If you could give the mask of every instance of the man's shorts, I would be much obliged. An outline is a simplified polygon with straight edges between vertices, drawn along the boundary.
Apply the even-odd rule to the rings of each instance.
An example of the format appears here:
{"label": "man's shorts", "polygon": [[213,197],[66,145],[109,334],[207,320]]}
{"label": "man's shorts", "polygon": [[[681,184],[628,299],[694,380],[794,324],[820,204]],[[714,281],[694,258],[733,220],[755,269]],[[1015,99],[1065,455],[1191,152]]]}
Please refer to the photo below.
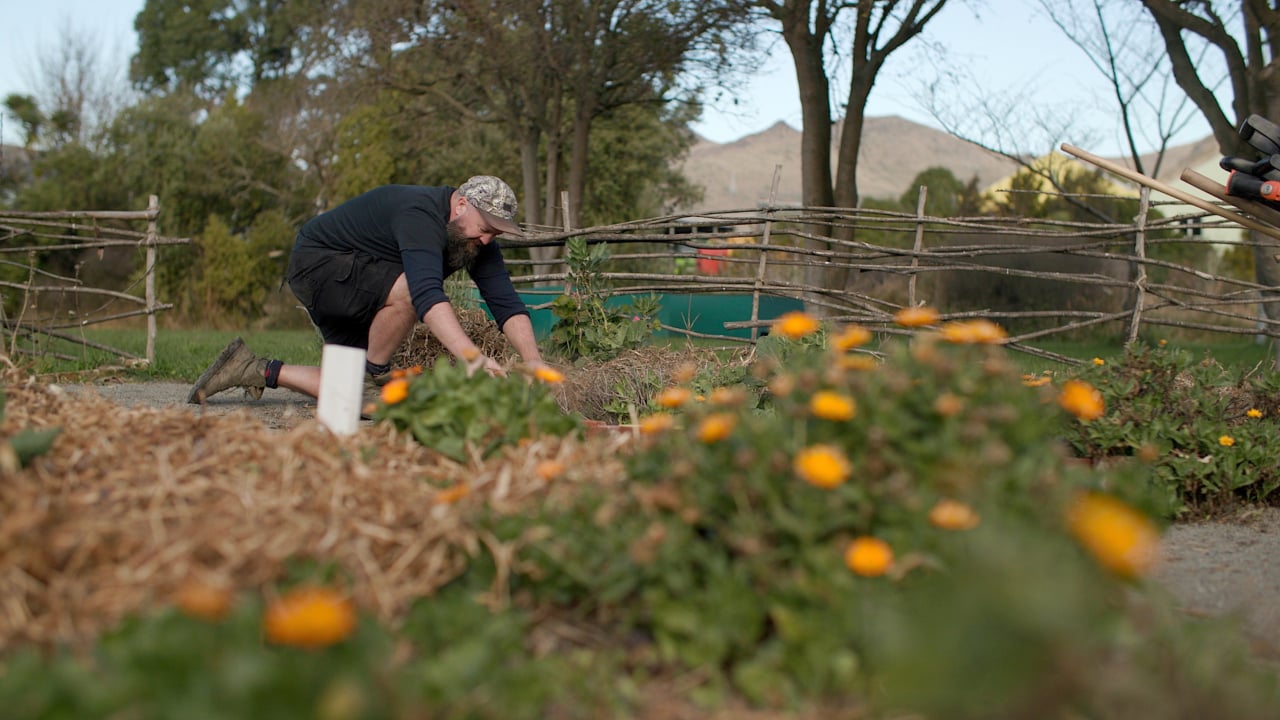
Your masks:
{"label": "man's shorts", "polygon": [[295,249],[290,258],[286,279],[295,295],[305,308],[327,344],[335,344],[368,349],[369,332],[374,316],[385,304],[393,285],[403,270],[401,265],[355,251],[324,251]]}

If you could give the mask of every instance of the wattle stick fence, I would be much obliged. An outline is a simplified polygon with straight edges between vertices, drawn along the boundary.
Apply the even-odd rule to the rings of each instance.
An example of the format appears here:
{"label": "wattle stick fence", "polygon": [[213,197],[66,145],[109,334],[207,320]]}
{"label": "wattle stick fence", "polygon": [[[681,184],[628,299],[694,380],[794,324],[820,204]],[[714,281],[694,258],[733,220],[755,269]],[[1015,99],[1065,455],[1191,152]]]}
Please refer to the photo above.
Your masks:
{"label": "wattle stick fence", "polygon": [[[41,212],[0,211],[0,317],[0,325],[7,335],[4,349],[10,356],[47,354],[71,359],[64,353],[48,350],[50,339],[107,352],[125,364],[154,363],[158,314],[173,307],[158,300],[156,289],[158,247],[189,243],[190,239],[165,237],[158,234],[159,198],[151,195],[146,211],[63,211]],[[90,339],[81,330],[90,326],[123,321],[145,316],[147,335],[143,356]],[[110,264],[110,258],[130,258],[138,252],[142,255],[141,272],[134,272],[122,288],[111,272],[96,271],[95,265]]]}
{"label": "wattle stick fence", "polygon": [[[1062,362],[1078,362],[1054,350],[1081,337],[1132,342],[1145,332],[1221,339],[1246,337],[1264,343],[1280,337],[1280,325],[1264,309],[1280,317],[1280,289],[1256,283],[1252,269],[1239,267],[1240,257],[1276,258],[1280,240],[1243,228],[1212,213],[1173,214],[1144,191],[1131,223],[1098,223],[1010,217],[934,217],[924,214],[926,191],[923,187],[916,213],[868,209],[765,207],[669,216],[583,229],[532,228],[524,239],[502,239],[513,278],[536,312],[546,312],[569,278],[560,253],[573,237],[610,248],[602,278],[617,297],[653,294],[687,303],[688,310],[663,324],[668,333],[748,344],[766,332],[781,300],[833,321],[859,323],[885,334],[899,333],[892,316],[903,307],[928,304],[941,311],[943,320],[986,317],[1008,328],[1011,348]],[[156,296],[157,249],[191,241],[158,235],[159,200],[153,197],[146,211],[0,212],[0,293],[4,298],[2,324],[8,353],[50,353],[51,338],[110,352],[123,363],[155,362],[156,315],[172,307]],[[92,325],[124,321],[145,316],[148,338],[144,357],[105,345],[79,331]],[[89,271],[113,255],[143,255],[122,287],[118,277],[97,287],[87,277],[107,278],[110,273]],[[700,324],[700,302],[716,296],[736,298],[736,316]]]}

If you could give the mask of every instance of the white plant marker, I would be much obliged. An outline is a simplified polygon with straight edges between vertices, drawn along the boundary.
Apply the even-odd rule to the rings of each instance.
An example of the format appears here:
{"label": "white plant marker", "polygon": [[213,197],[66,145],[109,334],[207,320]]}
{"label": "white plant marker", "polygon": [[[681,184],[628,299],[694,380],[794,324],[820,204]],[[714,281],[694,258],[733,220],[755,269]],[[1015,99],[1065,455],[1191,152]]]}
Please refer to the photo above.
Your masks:
{"label": "white plant marker", "polygon": [[316,412],[317,419],[336,435],[351,435],[357,430],[363,398],[363,383],[365,371],[366,354],[365,349],[329,344],[322,346],[321,380]]}

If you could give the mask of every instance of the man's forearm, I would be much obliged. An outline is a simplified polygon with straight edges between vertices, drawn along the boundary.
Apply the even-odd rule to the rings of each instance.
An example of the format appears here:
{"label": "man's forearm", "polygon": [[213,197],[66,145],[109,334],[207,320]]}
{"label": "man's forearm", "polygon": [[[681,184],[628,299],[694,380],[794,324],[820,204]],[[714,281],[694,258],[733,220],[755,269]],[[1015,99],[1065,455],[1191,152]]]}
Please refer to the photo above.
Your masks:
{"label": "man's forearm", "polygon": [[522,314],[516,314],[507,319],[502,328],[503,333],[528,365],[535,366],[542,365],[543,363],[529,316]]}
{"label": "man's forearm", "polygon": [[432,306],[423,316],[423,322],[431,332],[453,356],[469,359],[468,356],[479,352],[478,348],[462,328],[450,303],[446,302],[441,302]]}

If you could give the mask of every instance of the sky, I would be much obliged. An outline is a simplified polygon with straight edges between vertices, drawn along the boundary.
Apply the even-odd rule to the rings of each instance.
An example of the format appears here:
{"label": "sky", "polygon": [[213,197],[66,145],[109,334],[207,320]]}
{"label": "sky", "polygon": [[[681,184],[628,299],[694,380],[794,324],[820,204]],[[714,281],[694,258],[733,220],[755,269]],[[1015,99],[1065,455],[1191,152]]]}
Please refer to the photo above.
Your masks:
{"label": "sky", "polygon": [[[876,84],[867,107],[869,117],[895,115],[926,125],[941,127],[919,101],[933,60],[942,60],[978,79],[973,94],[1021,95],[1038,105],[1069,113],[1082,128],[1079,136],[1062,139],[1104,156],[1118,153],[1121,147],[1116,114],[1110,107],[1102,79],[1080,50],[1070,43],[1045,15],[1036,0],[952,0],[926,28],[923,38],[944,48],[945,55],[926,56],[923,46],[910,44],[891,56]],[[137,45],[131,24],[145,0],[0,0],[0,22],[8,42],[0,46],[0,99],[12,93],[32,93],[37,60],[57,47],[63,30],[70,28],[75,35],[92,37],[101,47],[102,67],[123,72]],[[694,131],[714,142],[728,142],[768,128],[780,121],[799,129],[801,116],[789,53],[779,39],[765,65],[730,99],[709,102]],[[1175,143],[1195,141],[1210,133],[1199,116],[1175,139]],[[12,120],[4,120],[3,141],[17,143],[20,134]]]}

